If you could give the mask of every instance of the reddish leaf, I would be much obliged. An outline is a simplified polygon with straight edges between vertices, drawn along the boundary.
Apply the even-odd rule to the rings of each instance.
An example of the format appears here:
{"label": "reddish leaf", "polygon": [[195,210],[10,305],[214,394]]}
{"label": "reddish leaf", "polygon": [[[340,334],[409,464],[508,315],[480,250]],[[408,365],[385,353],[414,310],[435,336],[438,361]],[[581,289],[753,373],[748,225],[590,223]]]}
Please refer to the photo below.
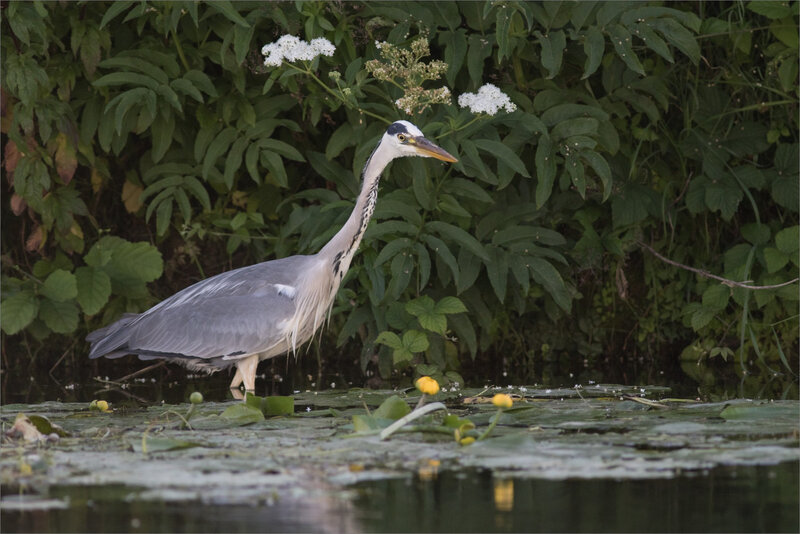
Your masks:
{"label": "reddish leaf", "polygon": [[65,134],[61,131],[56,138],[57,146],[55,156],[56,169],[64,184],[69,184],[73,177],[77,166],[77,159],[75,150]]}
{"label": "reddish leaf", "polygon": [[21,156],[16,144],[13,140],[9,140],[5,145],[4,156],[4,166],[7,173],[7,177],[9,184],[13,186],[13,173]]}
{"label": "reddish leaf", "polygon": [[10,201],[12,212],[17,216],[24,212],[27,207],[26,201],[20,196],[14,192]]}
{"label": "reddish leaf", "polygon": [[126,180],[123,186],[122,197],[126,210],[130,213],[136,213],[141,208],[142,204],[140,197],[143,191],[142,187]]}
{"label": "reddish leaf", "polygon": [[40,250],[43,244],[44,240],[44,234],[41,226],[37,225],[31,233],[26,241],[26,250],[30,252]]}

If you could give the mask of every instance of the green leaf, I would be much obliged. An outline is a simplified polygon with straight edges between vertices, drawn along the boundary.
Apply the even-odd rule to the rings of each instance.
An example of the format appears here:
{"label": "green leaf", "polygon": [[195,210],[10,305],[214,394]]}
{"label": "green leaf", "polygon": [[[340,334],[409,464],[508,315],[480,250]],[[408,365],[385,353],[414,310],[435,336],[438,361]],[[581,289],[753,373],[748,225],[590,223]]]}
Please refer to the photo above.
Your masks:
{"label": "green leaf", "polygon": [[632,38],[630,33],[623,25],[617,24],[610,29],[611,40],[617,54],[630,69],[641,75],[645,75],[644,69],[632,47]]}
{"label": "green leaf", "polygon": [[250,24],[241,16],[231,2],[227,0],[217,0],[207,5],[211,8],[225,16],[230,21],[242,27],[249,28]]}
{"label": "green leaf", "polygon": [[791,255],[797,253],[800,248],[800,226],[796,225],[780,230],[775,237],[775,242],[778,249],[787,254]]}
{"label": "green leaf", "polygon": [[268,396],[263,399],[262,405],[262,411],[265,416],[290,416],[294,414],[294,398],[290,396]]}
{"label": "green leaf", "polygon": [[566,36],[562,30],[552,31],[543,35],[538,31],[534,32],[541,47],[541,60],[542,66],[549,72],[545,79],[552,79],[558,74],[561,68],[563,54],[566,47]]}
{"label": "green leaf", "polygon": [[440,221],[432,221],[425,224],[426,228],[438,234],[444,238],[449,239],[459,244],[481,259],[488,260],[488,256],[484,248],[479,241],[470,234],[458,227],[451,224]]}
{"label": "green leaf", "polygon": [[[103,270],[108,274],[112,281],[117,280],[133,279],[148,282],[155,280],[161,276],[163,269],[163,262],[160,251],[148,243],[144,242],[131,243],[121,238],[113,236],[102,237],[95,246],[111,252],[111,257],[105,265]],[[101,249],[98,254],[104,253]]]}
{"label": "green leaf", "polygon": [[610,196],[612,189],[612,179],[610,166],[606,160],[598,153],[593,151],[585,150],[580,153],[581,158],[585,160],[593,169],[600,179],[603,186],[603,202],[605,202]]}
{"label": "green leaf", "polygon": [[537,208],[541,208],[549,198],[552,192],[556,171],[556,165],[555,156],[552,144],[548,137],[544,137],[539,140],[536,151],[535,158],[537,177],[536,191],[535,195]]}
{"label": "green leaf", "polygon": [[570,145],[570,149],[575,149],[569,141],[569,138],[576,136],[594,136],[597,134],[599,123],[597,119],[590,117],[574,118],[561,122],[554,127],[551,133],[554,142],[566,139],[568,144]]}
{"label": "green leaf", "polygon": [[219,416],[230,422],[231,426],[241,426],[259,422],[265,419],[264,415],[260,409],[254,407],[244,403],[237,403],[225,409]]}
{"label": "green leaf", "polygon": [[428,313],[428,314],[434,312],[435,303],[432,298],[424,295],[406,303],[405,308],[406,312],[416,317]]}
{"label": "green leaf", "polygon": [[131,7],[135,3],[131,1],[126,1],[120,0],[111,3],[102,18],[99,27],[101,29],[112,20],[120,14]]}
{"label": "green leaf", "polygon": [[599,29],[595,26],[590,26],[587,31],[584,37],[584,52],[587,57],[584,67],[584,72],[581,79],[585,79],[592,75],[599,67],[605,51],[605,40],[603,35]]}
{"label": "green leaf", "polygon": [[281,156],[273,152],[262,150],[260,155],[261,163],[270,170],[272,177],[279,186],[284,188],[288,188],[288,176]]}
{"label": "green leaf", "polygon": [[450,270],[453,276],[453,280],[458,284],[459,272],[458,262],[444,242],[438,238],[428,234],[424,234],[421,238],[437,255],[447,266]]}
{"label": "green leaf", "polygon": [[502,248],[494,246],[487,247],[490,257],[489,261],[485,262],[487,274],[491,285],[499,301],[504,302],[506,293],[508,272],[508,255]]}
{"label": "green leaf", "polygon": [[793,15],[793,7],[788,2],[780,1],[773,1],[760,0],[748,2],[746,6],[748,10],[771,19],[779,19]]}
{"label": "green leaf", "polygon": [[719,211],[724,219],[728,222],[733,217],[743,196],[742,190],[734,180],[726,175],[719,178],[709,181],[705,188],[705,203],[708,208],[713,211]]}
{"label": "green leaf", "polygon": [[676,20],[669,18],[658,18],[647,21],[650,26],[661,33],[667,41],[671,43],[688,57],[694,65],[698,65],[700,58],[700,48],[693,34]]}
{"label": "green leaf", "polygon": [[4,332],[10,336],[19,332],[30,324],[36,316],[39,310],[39,302],[32,290],[24,290],[2,300],[0,307],[0,315],[2,315],[2,320],[1,325]]}
{"label": "green leaf", "polygon": [[75,275],[63,269],[57,269],[50,274],[39,289],[39,294],[52,300],[58,302],[62,302],[73,299],[77,296],[78,290]]}
{"label": "green leaf", "polygon": [[525,177],[530,177],[530,176],[522,160],[507,146],[501,142],[487,139],[478,139],[474,141],[478,148],[493,155],[498,161],[508,165],[516,172]]}
{"label": "green leaf", "polygon": [[402,340],[402,344],[404,348],[413,353],[418,353],[427,350],[429,346],[429,341],[426,333],[415,330],[408,330],[403,335]]}
{"label": "green leaf", "polygon": [[703,293],[702,298],[702,303],[705,308],[715,311],[715,313],[724,309],[727,305],[730,298],[731,292],[730,288],[721,284],[710,285]]}
{"label": "green leaf", "polygon": [[396,395],[392,395],[382,402],[380,406],[372,413],[372,417],[393,420],[397,420],[408,414],[411,410],[407,403],[398,396]]}
{"label": "green leaf", "polygon": [[377,337],[375,341],[376,344],[382,344],[387,346],[393,349],[399,349],[403,348],[403,344],[399,336],[392,332],[386,331],[382,331]]}
{"label": "green leaf", "polygon": [[489,203],[494,202],[491,196],[479,185],[471,181],[461,178],[450,178],[445,185],[445,190],[454,195],[463,197],[482,202]]}
{"label": "green leaf", "polygon": [[152,143],[152,158],[154,163],[158,163],[164,156],[172,144],[173,133],[175,126],[175,116],[171,113],[167,113],[167,119],[163,118],[163,113],[158,113],[151,127]]}
{"label": "green leaf", "polygon": [[741,231],[742,235],[746,240],[755,245],[761,245],[767,243],[772,235],[769,228],[766,224],[760,223],[750,223],[742,226]]}
{"label": "green leaf", "polygon": [[127,70],[131,69],[136,70],[152,78],[161,84],[165,84],[169,82],[169,77],[162,69],[146,60],[135,57],[125,56],[120,55],[101,61],[98,65],[99,67],[117,70]]}
{"label": "green leaf", "polygon": [[215,137],[206,150],[203,160],[202,173],[202,177],[207,181],[210,172],[218,160],[228,149],[228,148],[238,135],[237,129],[229,127],[224,129]]}
{"label": "green leaf", "polygon": [[772,274],[782,269],[790,260],[790,256],[781,250],[771,247],[766,247],[763,252],[768,273]]}
{"label": "green leaf", "polygon": [[78,325],[79,319],[78,309],[73,300],[59,302],[46,298],[41,300],[38,315],[53,332],[60,333],[70,333],[75,331]]}
{"label": "green leaf", "polygon": [[385,246],[381,250],[374,262],[373,266],[377,267],[394,257],[401,252],[408,254],[411,243],[410,239],[406,238],[399,238],[390,242]]}
{"label": "green leaf", "polygon": [[86,315],[93,315],[102,309],[108,301],[111,294],[111,281],[107,274],[101,270],[90,267],[80,267],[75,271],[75,276],[77,283],[77,301]]}
{"label": "green leaf", "polygon": [[529,260],[529,267],[533,278],[538,283],[547,291],[559,307],[569,313],[571,309],[571,297],[561,276],[551,263],[546,260],[541,258],[531,257]]}
{"label": "green leaf", "polygon": [[336,158],[346,147],[351,146],[357,143],[357,138],[354,134],[353,128],[351,124],[345,121],[330,137],[325,150],[325,157],[330,160]]}
{"label": "green leaf", "polygon": [[146,434],[141,439],[137,438],[128,440],[134,451],[139,453],[164,452],[174,450],[179,450],[196,447],[202,447],[206,445],[200,443],[187,441],[164,436],[153,436]]}
{"label": "green leaf", "polygon": [[146,87],[154,91],[158,91],[161,86],[158,81],[151,77],[146,75],[127,71],[125,72],[114,72],[103,76],[91,83],[95,87],[105,87],[130,84]]}
{"label": "green leaf", "polygon": [[468,311],[461,300],[456,297],[450,296],[446,296],[441,299],[435,304],[434,311],[441,314],[452,314],[465,313]]}

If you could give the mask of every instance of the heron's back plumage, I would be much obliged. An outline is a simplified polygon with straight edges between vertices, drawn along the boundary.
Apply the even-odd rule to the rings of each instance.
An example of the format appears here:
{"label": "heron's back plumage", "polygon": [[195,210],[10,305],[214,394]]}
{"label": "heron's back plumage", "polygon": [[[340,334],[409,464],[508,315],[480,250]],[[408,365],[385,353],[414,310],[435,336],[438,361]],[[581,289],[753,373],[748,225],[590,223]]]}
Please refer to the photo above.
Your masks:
{"label": "heron's back plumage", "polygon": [[[317,256],[293,256],[228,271],[199,282],[175,294],[142,314],[128,314],[116,322],[87,336],[92,345],[89,357],[117,357],[127,354],[136,354],[142,359],[162,359],[173,360],[193,369],[212,371],[229,367],[241,358],[260,352],[263,358],[283,353],[307,340],[321,323],[318,317],[313,317],[311,323],[298,316],[298,310],[305,314],[320,304],[331,306],[322,296],[331,294],[330,280],[320,285],[318,273],[325,271]],[[315,326],[311,329],[302,327],[307,323]],[[316,276],[307,276],[312,271]]]}

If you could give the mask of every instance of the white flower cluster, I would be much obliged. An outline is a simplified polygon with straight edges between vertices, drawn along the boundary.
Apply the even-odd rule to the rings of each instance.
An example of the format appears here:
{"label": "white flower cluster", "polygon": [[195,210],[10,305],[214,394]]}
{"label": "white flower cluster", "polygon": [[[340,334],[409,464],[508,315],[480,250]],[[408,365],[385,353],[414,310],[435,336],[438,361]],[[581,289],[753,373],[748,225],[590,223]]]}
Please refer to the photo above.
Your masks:
{"label": "white flower cluster", "polygon": [[295,61],[300,60],[307,61],[311,61],[319,55],[332,56],[335,51],[335,46],[328,40],[324,38],[315,38],[309,43],[291,35],[283,35],[276,42],[264,45],[262,49],[262,53],[265,57],[264,65],[269,66],[276,67],[280,66],[283,60],[290,61]]}
{"label": "white flower cluster", "polygon": [[500,109],[504,109],[508,112],[512,112],[516,110],[516,105],[512,103],[509,97],[493,84],[485,84],[475,93],[465,93],[459,96],[458,101],[459,106],[469,108],[472,113],[485,113],[489,115],[495,115]]}

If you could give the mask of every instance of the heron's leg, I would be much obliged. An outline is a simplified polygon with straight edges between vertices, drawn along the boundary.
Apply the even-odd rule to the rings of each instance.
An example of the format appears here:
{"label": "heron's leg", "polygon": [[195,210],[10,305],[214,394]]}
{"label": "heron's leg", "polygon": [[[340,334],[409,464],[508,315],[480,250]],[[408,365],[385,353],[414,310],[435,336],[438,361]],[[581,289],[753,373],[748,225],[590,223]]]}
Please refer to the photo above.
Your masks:
{"label": "heron's leg", "polygon": [[237,367],[236,372],[230,385],[230,389],[238,389],[241,384],[242,384],[243,380],[242,374],[240,369]]}
{"label": "heron's leg", "polygon": [[237,361],[237,376],[241,375],[241,379],[244,384],[245,390],[252,392],[255,388],[255,378],[257,366],[259,362],[259,354],[254,355]]}

